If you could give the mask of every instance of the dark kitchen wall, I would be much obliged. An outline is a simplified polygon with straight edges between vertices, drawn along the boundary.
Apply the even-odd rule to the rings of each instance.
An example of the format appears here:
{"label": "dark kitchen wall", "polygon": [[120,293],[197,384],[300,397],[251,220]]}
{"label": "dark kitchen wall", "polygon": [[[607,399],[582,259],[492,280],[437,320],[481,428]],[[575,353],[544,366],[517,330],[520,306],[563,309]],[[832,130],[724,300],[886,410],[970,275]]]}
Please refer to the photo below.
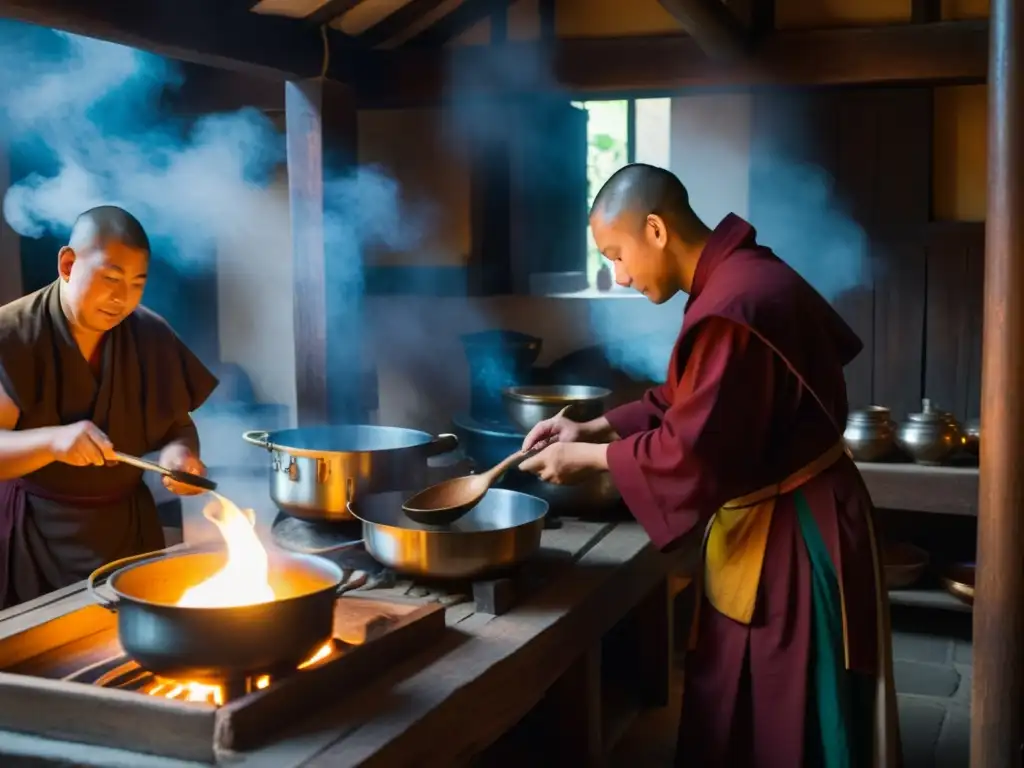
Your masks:
{"label": "dark kitchen wall", "polygon": [[[981,270],[983,263],[982,225],[932,221],[932,178],[933,92],[930,88],[877,88],[873,89],[764,92],[755,95],[751,160],[750,212],[765,243],[785,237],[792,243],[792,234],[775,230],[787,223],[773,223],[769,213],[775,203],[779,155],[819,165],[834,179],[834,192],[867,236],[869,258],[863,284],[838,296],[834,305],[864,341],[864,352],[846,369],[851,408],[875,404],[891,408],[897,420],[920,409],[923,396],[962,419],[977,417],[980,405]],[[801,260],[814,259],[820,247],[811,230],[799,245]]]}

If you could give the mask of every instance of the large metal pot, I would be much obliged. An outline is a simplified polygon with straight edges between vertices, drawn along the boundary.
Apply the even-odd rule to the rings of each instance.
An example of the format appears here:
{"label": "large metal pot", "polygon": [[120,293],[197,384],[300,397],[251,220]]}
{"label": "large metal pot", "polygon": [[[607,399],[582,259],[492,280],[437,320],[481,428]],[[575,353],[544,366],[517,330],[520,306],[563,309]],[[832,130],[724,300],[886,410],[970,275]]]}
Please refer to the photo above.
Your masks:
{"label": "large metal pot", "polygon": [[600,387],[577,385],[549,385],[547,386],[526,386],[506,387],[501,391],[507,415],[514,425],[527,432],[541,421],[554,417],[566,406],[571,406],[566,417],[578,422],[585,422],[597,418],[604,412],[606,400],[612,395],[611,390]]}
{"label": "large metal pot", "polygon": [[408,494],[397,492],[361,496],[349,504],[352,515],[363,522],[363,541],[368,552],[380,563],[399,572],[423,577],[444,578],[468,578],[518,565],[536,553],[539,548],[548,504],[542,499],[515,491],[491,488],[476,507],[449,526],[435,527],[414,522],[403,513],[402,506]]}
{"label": "large metal pot", "polygon": [[249,431],[243,434],[244,440],[271,452],[270,498],[282,511],[299,518],[314,521],[339,521],[352,519],[346,505],[360,494],[430,486],[432,479],[427,459],[455,450],[459,439],[453,434],[434,436],[422,431],[393,427],[353,425],[294,429],[272,432]]}
{"label": "large metal pot", "polygon": [[[333,635],[334,601],[344,581],[339,566],[319,557],[279,552],[271,553],[269,579],[278,600],[248,606],[199,608],[176,606],[185,590],[212,576],[226,561],[225,551],[168,552],[164,550],[117,560],[94,571],[88,579],[88,591],[97,602],[117,614],[118,639],[125,652],[148,671],[172,679],[214,683],[239,680],[263,674],[292,671]],[[96,582],[112,572],[107,585],[115,600],[99,594]]]}

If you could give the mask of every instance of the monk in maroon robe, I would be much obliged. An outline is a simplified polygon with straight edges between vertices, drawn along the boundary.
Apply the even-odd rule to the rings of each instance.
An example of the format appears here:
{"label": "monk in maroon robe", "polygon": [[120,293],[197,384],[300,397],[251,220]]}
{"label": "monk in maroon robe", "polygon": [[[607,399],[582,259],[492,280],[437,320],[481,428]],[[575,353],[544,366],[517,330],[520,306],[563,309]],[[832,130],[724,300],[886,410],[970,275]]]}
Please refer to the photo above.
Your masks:
{"label": "monk in maroon robe", "polygon": [[681,291],[690,294],[665,384],[591,422],[577,423],[558,417],[538,424],[525,439],[524,447],[555,436],[558,441],[521,466],[552,482],[575,482],[592,472],[609,470],[628,507],[660,549],[669,550],[695,529],[704,531],[703,562],[696,579],[701,593],[686,670],[676,764],[690,768],[896,766],[899,756],[886,601],[869,494],[841,439],[848,408],[843,369],[861,350],[862,344],[845,322],[807,282],[756,240],[752,226],[730,214],[712,232],[694,215],[685,188],[671,172],[645,165],[629,165],[612,176],[596,198],[590,215],[594,238],[621,286],[632,286],[658,305]]}
{"label": "monk in maroon robe", "polygon": [[[74,225],[69,242],[58,254],[58,280],[41,290],[0,307],[0,608],[18,603],[86,578],[93,569],[120,558],[163,548],[164,540],[152,494],[143,482],[141,470],[115,461],[114,449],[137,457],[160,449],[161,465],[204,475],[197,432],[190,415],[218,385],[216,380],[160,317],[139,305],[147,277],[150,246],[140,222],[120,208],[105,206],[84,212]],[[165,486],[179,494],[194,493],[192,488],[164,479]]]}

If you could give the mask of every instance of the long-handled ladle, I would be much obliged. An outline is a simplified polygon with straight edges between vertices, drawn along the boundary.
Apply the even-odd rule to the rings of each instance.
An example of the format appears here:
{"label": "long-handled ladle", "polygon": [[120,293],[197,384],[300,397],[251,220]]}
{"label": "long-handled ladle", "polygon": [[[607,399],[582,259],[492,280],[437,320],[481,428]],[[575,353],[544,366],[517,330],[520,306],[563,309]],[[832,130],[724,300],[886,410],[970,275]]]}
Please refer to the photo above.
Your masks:
{"label": "long-handled ladle", "polygon": [[115,451],[115,455],[119,462],[131,465],[143,470],[156,472],[177,482],[207,491],[214,491],[217,487],[217,483],[199,475],[178,470],[172,470],[143,459]]}
{"label": "long-handled ladle", "polygon": [[[459,519],[477,505],[494,483],[507,471],[548,447],[551,441],[544,441],[527,450],[514,453],[484,473],[471,475],[445,480],[419,492],[403,503],[403,513],[416,522],[428,525],[447,525]],[[566,406],[558,415],[564,415],[570,406]]]}

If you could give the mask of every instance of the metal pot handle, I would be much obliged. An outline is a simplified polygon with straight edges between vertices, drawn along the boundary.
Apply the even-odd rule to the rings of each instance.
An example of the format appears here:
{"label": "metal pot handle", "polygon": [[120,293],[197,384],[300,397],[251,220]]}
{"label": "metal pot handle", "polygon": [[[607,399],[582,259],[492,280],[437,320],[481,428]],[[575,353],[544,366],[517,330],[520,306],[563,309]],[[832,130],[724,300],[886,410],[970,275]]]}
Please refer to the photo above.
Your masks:
{"label": "metal pot handle", "polygon": [[437,436],[431,443],[427,444],[427,457],[432,457],[453,451],[457,449],[459,445],[459,440],[457,435],[450,433],[444,433]]}
{"label": "metal pot handle", "polygon": [[171,548],[148,552],[122,558],[108,563],[94,570],[87,579],[87,589],[91,597],[101,606],[113,612],[117,612],[117,598],[112,601],[101,595],[97,590],[97,581],[101,578],[107,578],[123,566],[133,563],[157,558],[167,555]]}
{"label": "metal pot handle", "polygon": [[268,450],[273,450],[274,446],[268,440],[270,432],[257,430],[246,431],[242,435],[242,439],[247,442],[258,447]]}

